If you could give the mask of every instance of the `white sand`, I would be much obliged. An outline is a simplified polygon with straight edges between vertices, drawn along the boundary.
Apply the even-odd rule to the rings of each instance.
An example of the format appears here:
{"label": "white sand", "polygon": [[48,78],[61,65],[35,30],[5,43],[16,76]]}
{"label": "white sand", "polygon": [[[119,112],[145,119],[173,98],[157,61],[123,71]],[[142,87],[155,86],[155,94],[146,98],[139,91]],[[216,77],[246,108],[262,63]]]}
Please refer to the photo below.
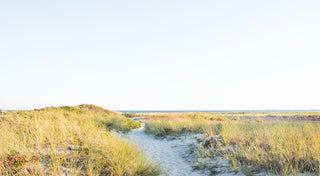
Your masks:
{"label": "white sand", "polygon": [[192,137],[187,137],[182,140],[178,139],[172,140],[158,139],[150,135],[145,134],[144,129],[144,124],[142,124],[142,128],[133,130],[128,133],[128,138],[131,142],[135,143],[138,147],[144,151],[147,156],[151,156],[152,160],[160,163],[163,170],[167,172],[167,173],[163,175],[178,176],[200,176],[205,175],[198,171],[192,171],[192,163],[186,160],[184,157],[188,151],[188,145],[194,142]]}

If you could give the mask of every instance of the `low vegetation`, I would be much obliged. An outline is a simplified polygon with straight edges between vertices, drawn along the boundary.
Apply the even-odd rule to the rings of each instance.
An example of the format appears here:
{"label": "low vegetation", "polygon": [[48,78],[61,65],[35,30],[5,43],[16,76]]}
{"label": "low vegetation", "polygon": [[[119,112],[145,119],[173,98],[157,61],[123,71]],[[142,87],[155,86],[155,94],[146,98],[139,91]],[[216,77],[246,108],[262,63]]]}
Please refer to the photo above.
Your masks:
{"label": "low vegetation", "polygon": [[[189,133],[202,133],[205,137],[205,141],[202,146],[202,154],[214,160],[218,157],[222,157],[229,161],[230,167],[236,172],[241,170],[250,176],[253,173],[266,172],[275,174],[286,175],[291,174],[296,175],[300,173],[312,173],[319,176],[320,162],[320,123],[317,122],[294,120],[281,121],[269,120],[262,118],[255,118],[243,120],[241,116],[235,115],[230,118],[229,115],[207,113],[192,113],[183,114],[175,113],[171,114],[160,114],[158,118],[155,114],[147,115],[146,132],[158,136],[177,135]],[[297,117],[297,114],[288,114],[285,116],[293,116]],[[318,119],[314,115],[313,113],[312,119]]]}
{"label": "low vegetation", "polygon": [[159,175],[160,171],[157,165],[152,164],[135,146],[130,145],[126,142],[112,135],[109,131],[113,130],[126,132],[133,128],[140,128],[140,123],[134,121],[116,112],[106,110],[97,106],[89,105],[82,105],[74,107],[67,106],[61,107],[50,107],[42,109],[29,111],[20,111],[4,112],[0,114],[0,175],[58,175],[62,174],[75,175]]}
{"label": "low vegetation", "polygon": [[217,119],[224,120],[228,119],[233,120],[249,120],[253,118],[254,119],[258,118],[268,120],[286,120],[286,121],[290,120],[295,121],[293,120],[308,121],[306,120],[313,121],[319,121],[320,119],[320,112],[255,112],[237,112],[221,113],[207,112],[209,113],[195,112],[189,112],[185,113],[125,113],[124,115],[128,117],[142,117],[147,119],[162,118],[195,118],[212,119],[210,120]]}

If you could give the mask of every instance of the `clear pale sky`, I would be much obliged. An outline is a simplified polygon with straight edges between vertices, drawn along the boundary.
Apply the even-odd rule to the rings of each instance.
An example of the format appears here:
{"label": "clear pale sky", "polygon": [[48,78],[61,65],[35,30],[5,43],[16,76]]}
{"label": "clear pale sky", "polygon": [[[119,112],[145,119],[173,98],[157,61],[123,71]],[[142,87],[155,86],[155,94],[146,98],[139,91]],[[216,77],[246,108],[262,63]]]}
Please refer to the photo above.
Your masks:
{"label": "clear pale sky", "polygon": [[316,0],[200,0],[163,0],[159,1],[139,0],[108,1],[104,0],[82,1],[78,0],[34,1],[0,1],[0,109],[30,109],[48,106],[75,105],[86,103],[95,104],[111,110],[129,109],[134,110],[189,110],[276,109],[320,109],[320,1]]}

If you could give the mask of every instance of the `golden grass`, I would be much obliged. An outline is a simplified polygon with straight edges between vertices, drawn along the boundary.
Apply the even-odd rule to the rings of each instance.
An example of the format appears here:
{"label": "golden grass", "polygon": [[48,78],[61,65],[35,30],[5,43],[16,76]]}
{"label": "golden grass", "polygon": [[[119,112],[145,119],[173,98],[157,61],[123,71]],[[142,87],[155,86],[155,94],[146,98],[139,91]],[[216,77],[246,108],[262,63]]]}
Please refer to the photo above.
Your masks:
{"label": "golden grass", "polygon": [[142,117],[147,119],[162,118],[175,118],[173,117],[182,118],[195,118],[214,119],[218,119],[222,120],[229,119],[244,119],[252,117],[256,118],[257,117],[261,118],[272,117],[276,119],[279,118],[284,118],[292,120],[320,120],[320,112],[239,112],[223,113],[207,112],[209,113],[197,112],[188,112],[184,113],[126,113],[123,115],[130,117]]}
{"label": "golden grass", "polygon": [[[320,164],[320,123],[316,122],[301,122],[296,121],[292,122],[264,122],[260,120],[245,121],[233,120],[221,120],[221,117],[211,119],[205,116],[191,116],[187,114],[180,117],[175,115],[171,117],[169,113],[167,116],[155,117],[149,117],[146,126],[146,132],[153,135],[161,136],[179,134],[191,132],[196,133],[204,133],[210,136],[219,135],[219,139],[218,144],[212,144],[219,152],[218,154],[228,159],[231,165],[236,168],[242,166],[250,166],[253,171],[259,172],[264,171],[271,172],[283,175],[291,174],[295,175],[299,173],[314,173],[319,175]],[[232,150],[226,150],[228,148]]]}
{"label": "golden grass", "polygon": [[71,175],[154,175],[158,175],[160,171],[157,166],[151,163],[139,150],[125,142],[111,135],[107,130],[114,130],[126,132],[133,128],[141,127],[139,123],[125,117],[118,113],[110,111],[91,105],[81,105],[74,107],[68,106],[57,108],[52,107],[39,110],[7,112],[0,114],[0,175],[54,175],[64,173]]}

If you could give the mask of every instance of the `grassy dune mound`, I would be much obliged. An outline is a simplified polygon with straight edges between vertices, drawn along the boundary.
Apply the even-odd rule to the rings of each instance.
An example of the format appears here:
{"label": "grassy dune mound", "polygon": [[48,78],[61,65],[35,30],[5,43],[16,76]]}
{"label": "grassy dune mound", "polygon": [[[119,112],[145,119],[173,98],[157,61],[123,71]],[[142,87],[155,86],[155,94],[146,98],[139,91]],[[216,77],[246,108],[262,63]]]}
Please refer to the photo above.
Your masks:
{"label": "grassy dune mound", "polygon": [[0,115],[0,175],[55,175],[59,174],[80,175],[159,175],[159,169],[146,158],[133,146],[111,135],[108,131],[113,130],[126,132],[131,129],[140,127],[140,124],[130,119],[123,116],[119,113],[111,111],[92,105],[82,105],[73,107],[69,106],[57,107],[51,107],[29,111],[21,111],[5,112]]}

